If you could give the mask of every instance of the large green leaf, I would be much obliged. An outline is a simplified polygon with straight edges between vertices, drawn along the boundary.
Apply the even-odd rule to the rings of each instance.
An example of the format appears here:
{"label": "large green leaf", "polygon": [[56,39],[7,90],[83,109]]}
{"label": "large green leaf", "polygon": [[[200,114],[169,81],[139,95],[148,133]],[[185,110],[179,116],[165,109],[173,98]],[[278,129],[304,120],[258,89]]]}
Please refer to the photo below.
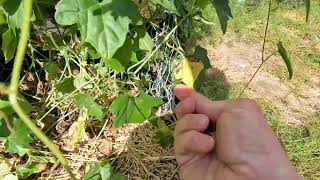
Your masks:
{"label": "large green leaf", "polygon": [[85,19],[85,17],[88,12],[87,12],[90,7],[97,4],[99,0],[61,0],[61,1],[57,3],[55,8],[56,10],[55,15],[55,19],[59,24],[64,25],[70,25],[74,24],[79,23]]}
{"label": "large green leaf", "polygon": [[83,109],[87,109],[88,110],[88,114],[95,117],[99,120],[102,120],[103,115],[102,106],[98,105],[95,101],[93,97],[92,97],[88,94],[79,94],[74,97],[76,106],[79,108]]}
{"label": "large green leaf", "polygon": [[[127,34],[129,31],[129,24],[140,25],[143,23],[142,19],[136,6],[131,0],[105,0],[100,3],[94,1],[74,0],[62,0],[57,4],[55,18],[59,24],[68,25],[78,23],[82,37],[94,47],[104,58],[111,59],[117,50],[122,47],[126,39]],[[89,3],[83,3],[85,2],[91,2]]]}
{"label": "large green leaf", "polygon": [[290,59],[286,50],[283,46],[281,41],[280,40],[277,44],[278,48],[278,52],[281,56],[287,67],[289,75],[289,79],[291,79],[293,75],[293,72],[291,63]]}
{"label": "large green leaf", "polygon": [[117,98],[111,105],[110,107],[110,111],[115,114],[116,114],[116,117],[113,122],[113,127],[118,128],[127,123],[143,123],[146,119],[150,117],[152,110],[152,108],[160,105],[164,102],[159,98],[153,97],[143,92],[142,92],[136,97],[134,97],[126,95],[122,95]]}
{"label": "large green leaf", "polygon": [[231,9],[229,5],[229,0],[214,0],[214,6],[216,10],[219,20],[221,28],[224,34],[226,33],[227,29],[227,22],[229,19],[229,17],[233,18],[231,11]]}
{"label": "large green leaf", "polygon": [[16,49],[17,43],[18,45],[18,40],[14,31],[14,30],[9,28],[3,35],[2,33],[2,49],[5,59],[5,63],[8,63],[14,56]]}
{"label": "large green leaf", "polygon": [[16,153],[20,155],[21,156],[25,154],[28,150],[29,146],[29,144],[33,142],[33,138],[31,137],[31,133],[30,129],[26,126],[22,120],[15,118],[14,117],[13,124],[13,131],[7,138],[7,140],[5,144],[5,150],[8,152],[12,153]]}

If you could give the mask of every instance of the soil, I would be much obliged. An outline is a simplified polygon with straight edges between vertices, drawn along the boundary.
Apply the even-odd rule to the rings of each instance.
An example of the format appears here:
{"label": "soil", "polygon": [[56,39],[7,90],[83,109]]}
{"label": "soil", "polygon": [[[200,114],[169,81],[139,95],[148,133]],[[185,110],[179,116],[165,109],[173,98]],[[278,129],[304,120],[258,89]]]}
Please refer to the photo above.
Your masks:
{"label": "soil", "polygon": [[[273,56],[263,67],[258,73],[253,80],[246,91],[245,95],[250,98],[267,101],[271,102],[273,104],[282,112],[283,118],[286,122],[294,124],[303,124],[305,118],[308,113],[320,111],[320,88],[319,84],[320,80],[320,72],[308,72],[305,76],[309,79],[311,83],[302,83],[297,85],[291,82],[294,80],[286,80],[284,81],[278,78],[272,70],[275,66],[282,65],[282,60],[277,56]],[[241,41],[237,40],[234,35],[231,33],[224,36],[218,46],[214,47],[210,46],[207,47],[208,51],[208,55],[214,67],[218,69],[224,73],[229,84],[242,84],[242,87],[248,81],[261,63],[261,45],[255,44],[251,42]],[[298,92],[294,91],[299,88]],[[286,68],[284,64],[282,68]]]}

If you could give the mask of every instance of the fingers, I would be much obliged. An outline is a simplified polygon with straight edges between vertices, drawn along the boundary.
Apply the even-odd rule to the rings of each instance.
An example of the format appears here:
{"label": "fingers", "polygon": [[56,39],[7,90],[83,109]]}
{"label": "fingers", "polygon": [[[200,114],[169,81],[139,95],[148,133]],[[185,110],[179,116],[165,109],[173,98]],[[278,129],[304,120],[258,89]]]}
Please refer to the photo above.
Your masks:
{"label": "fingers", "polygon": [[207,128],[209,124],[209,119],[206,115],[200,114],[187,114],[178,121],[175,128],[175,134],[178,135],[183,133],[189,131],[193,130],[201,132],[207,129]]}
{"label": "fingers", "polygon": [[199,94],[190,88],[184,85],[177,85],[174,90],[177,97],[181,101],[178,106],[177,105],[176,111],[178,118],[182,117],[184,115],[189,113],[193,113],[204,114],[208,116],[210,120],[215,121],[216,121],[219,116],[223,111],[226,107],[228,103],[227,101],[212,101],[205,97]]}
{"label": "fingers", "polygon": [[214,141],[212,137],[210,136],[194,130],[192,130],[184,133],[178,134],[175,139],[175,154],[178,155],[185,155],[191,153],[197,153],[204,154],[208,153],[213,150],[214,146]]}
{"label": "fingers", "polygon": [[177,106],[175,112],[175,113],[178,119],[182,118],[184,115],[193,113],[194,111],[195,113],[195,101],[194,99],[190,97],[191,98],[186,98],[185,100],[180,102]]}

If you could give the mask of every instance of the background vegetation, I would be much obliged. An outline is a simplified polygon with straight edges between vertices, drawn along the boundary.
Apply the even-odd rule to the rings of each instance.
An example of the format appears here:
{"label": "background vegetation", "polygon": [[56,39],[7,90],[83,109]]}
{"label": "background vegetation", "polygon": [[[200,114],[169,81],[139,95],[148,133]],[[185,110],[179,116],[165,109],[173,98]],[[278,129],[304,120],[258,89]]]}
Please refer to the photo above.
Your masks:
{"label": "background vegetation", "polygon": [[[189,84],[212,99],[217,100],[236,98],[246,88],[242,95],[257,99],[264,111],[268,121],[275,131],[299,173],[306,179],[320,179],[320,155],[319,104],[309,97],[319,97],[320,77],[320,2],[313,1],[291,0],[281,0],[271,1],[269,28],[265,37],[265,29],[268,13],[269,1],[231,0],[228,6],[228,1],[223,0],[209,1],[203,0],[187,1],[151,0],[147,1],[113,0],[96,1],[92,0],[73,1],[69,0],[34,0],[30,18],[26,15],[30,4],[28,0],[5,0],[1,2],[0,21],[0,30],[2,47],[0,73],[0,179],[68,179],[74,174],[76,179],[178,179],[177,168],[172,151],[173,131],[176,120],[172,114],[176,103],[171,90],[175,83],[184,83]],[[268,73],[282,85],[290,90],[290,94],[302,101],[306,99],[308,106],[301,106],[301,110],[293,109],[280,98],[270,99],[268,95],[254,89],[264,89],[263,85],[256,86],[255,80],[247,84],[261,61],[261,51],[267,55],[278,51],[276,44],[280,41],[285,46],[291,60],[284,58],[287,66],[280,60],[283,54],[272,56],[261,68],[261,74]],[[218,64],[219,48],[223,45],[234,47],[237,43],[250,44],[250,49],[245,50],[250,60],[251,49],[257,49],[257,57],[249,67],[253,66],[245,76],[236,81],[231,78],[228,69],[222,69],[223,64]],[[178,79],[174,74],[180,70],[188,79]],[[27,46],[25,58],[21,50],[24,39]],[[289,81],[287,68],[293,68],[293,78]],[[306,23],[306,9],[311,6],[310,14]],[[18,65],[21,61],[22,70],[12,73]],[[30,35],[26,22],[31,19]],[[266,37],[265,50],[260,50]],[[290,121],[290,116],[300,121]],[[192,68],[186,70],[185,63]],[[306,94],[305,88],[312,90]],[[276,92],[284,89],[272,89]],[[234,67],[241,66],[235,62]]]}

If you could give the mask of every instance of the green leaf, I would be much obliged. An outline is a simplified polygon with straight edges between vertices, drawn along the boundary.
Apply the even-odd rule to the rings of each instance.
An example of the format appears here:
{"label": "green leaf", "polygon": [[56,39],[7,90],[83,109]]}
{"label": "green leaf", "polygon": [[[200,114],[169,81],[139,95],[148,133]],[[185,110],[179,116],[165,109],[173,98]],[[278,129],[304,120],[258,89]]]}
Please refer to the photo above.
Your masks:
{"label": "green leaf", "polygon": [[204,67],[203,69],[198,76],[198,77],[195,82],[194,87],[196,91],[200,91],[201,87],[203,87],[203,85],[205,81],[206,77],[206,73],[208,69],[212,68],[211,64],[210,63],[210,59],[209,59],[207,54],[207,50],[200,46],[197,46],[195,49],[194,55],[196,59],[200,60],[203,63]]}
{"label": "green leaf", "polygon": [[97,162],[90,165],[90,169],[89,170],[86,174],[84,178],[84,180],[124,180],[124,178],[122,175],[118,174],[113,174],[113,172],[112,167],[108,161],[100,161],[102,162]]}
{"label": "green leaf", "polygon": [[4,0],[4,1],[2,5],[4,9],[9,15],[13,15],[18,9],[20,5],[22,0]]}
{"label": "green leaf", "polygon": [[293,75],[293,72],[291,62],[289,58],[286,50],[283,46],[281,41],[280,40],[277,44],[278,48],[278,52],[281,56],[287,67],[289,75],[289,79],[291,79]]}
{"label": "green leaf", "polygon": [[28,162],[24,165],[21,165],[17,166],[16,172],[19,178],[25,179],[26,178],[33,174],[39,173],[46,169],[46,163],[42,163],[36,162],[30,161],[32,162]]}
{"label": "green leaf", "polygon": [[140,50],[148,52],[150,52],[152,51],[154,47],[154,43],[151,37],[148,33],[144,27],[138,27],[137,29],[136,27],[137,34],[137,38],[134,38],[136,39],[134,40],[138,42],[135,42],[139,47],[135,50]]}
{"label": "green leaf", "polygon": [[55,9],[56,9],[55,15],[55,19],[59,24],[64,25],[72,25],[80,22],[87,17],[84,16],[87,14],[88,9],[92,6],[97,4],[99,0],[60,0],[56,5]]}
{"label": "green leaf", "polygon": [[0,100],[0,113],[1,111],[0,118],[0,138],[3,137],[8,137],[10,134],[10,132],[4,120],[3,119],[2,115],[4,115],[8,117],[9,119],[9,123],[12,123],[12,120],[11,115],[15,113],[15,112],[12,108],[9,101],[6,101]]}
{"label": "green leaf", "polygon": [[31,133],[30,129],[26,126],[22,120],[15,118],[14,117],[13,124],[13,128],[14,132],[13,132],[9,135],[5,144],[5,148],[6,152],[15,153],[19,154],[21,156],[25,154],[28,150],[29,146],[29,144],[33,142],[33,138],[31,137]]}
{"label": "green leaf", "polygon": [[30,114],[28,113],[35,111],[34,107],[33,107],[23,95],[19,94],[18,95],[17,99],[19,104],[26,114]]}
{"label": "green leaf", "polygon": [[171,131],[171,129],[167,127],[162,127],[164,128],[160,128],[156,133],[155,137],[158,141],[163,147],[167,147],[172,145],[174,141],[174,134],[172,129]]}
{"label": "green leaf", "polygon": [[143,92],[141,92],[138,97],[134,97],[126,95],[122,95],[117,98],[111,105],[110,107],[110,111],[115,114],[116,114],[116,117],[113,122],[113,127],[118,128],[127,123],[143,123],[146,119],[150,117],[152,110],[152,108],[160,105],[164,102],[159,98],[153,97]]}
{"label": "green leaf", "polygon": [[[23,20],[24,13],[24,9],[25,3],[21,3],[23,2],[21,0],[12,0],[14,1],[18,2],[19,1],[19,6],[17,10],[12,14],[7,16],[7,21],[10,28],[13,29],[18,28],[16,29],[21,29]],[[31,21],[35,21],[35,16],[36,15],[32,14]],[[11,0],[9,0],[9,1],[13,1]]]}
{"label": "green leaf", "polygon": [[222,31],[223,31],[223,34],[225,34],[227,30],[227,22],[229,19],[229,17],[233,18],[231,11],[231,9],[229,5],[229,0],[215,0],[214,2],[214,6],[216,10],[216,12],[218,16]]}
{"label": "green leaf", "polygon": [[105,64],[109,67],[119,72],[123,72],[134,63],[136,62],[136,54],[137,53],[133,52],[133,43],[131,39],[127,38],[127,39],[122,47],[117,50],[112,59],[104,59]]}
{"label": "green leaf", "polygon": [[198,45],[199,46],[196,46],[195,50],[194,55],[196,58],[197,59],[201,61],[204,65],[204,69],[208,69],[213,67],[211,66],[210,62],[210,59],[208,58],[208,54],[206,49]]}
{"label": "green leaf", "polygon": [[4,112],[8,116],[14,113],[16,112],[13,110],[9,101],[4,101],[0,99],[0,110]]}
{"label": "green leaf", "polygon": [[8,137],[10,135],[10,131],[8,129],[6,125],[1,118],[0,116],[0,138],[3,137]]}
{"label": "green leaf", "polygon": [[6,20],[6,16],[4,11],[1,9],[0,10],[0,25],[2,25],[7,24]]}
{"label": "green leaf", "polygon": [[104,59],[104,64],[105,62],[106,66],[111,68],[117,71],[118,72],[125,72],[125,68],[126,69],[121,63],[118,59],[113,58],[109,59],[105,58],[107,59]]}
{"label": "green leaf", "polygon": [[58,77],[58,76],[61,72],[61,71],[57,64],[52,62],[47,62],[49,63],[44,63],[43,68],[46,72],[46,74],[47,72],[50,79],[54,79]]}
{"label": "green leaf", "polygon": [[65,94],[73,92],[76,88],[74,85],[74,78],[72,77],[68,78],[66,78],[64,79],[56,85],[57,90]]}
{"label": "green leaf", "polygon": [[56,12],[55,16],[58,23],[64,25],[79,24],[81,34],[84,39],[88,42],[100,53],[102,57],[109,59],[112,58],[115,53],[125,42],[127,34],[129,31],[129,24],[140,25],[143,23],[142,19],[136,6],[131,0],[105,0],[100,3],[94,1],[76,0],[61,0],[56,7]]}
{"label": "green leaf", "polygon": [[199,8],[199,9],[203,9],[206,8],[207,5],[211,3],[211,0],[196,0],[195,2],[195,6]]}
{"label": "green leaf", "polygon": [[304,0],[306,8],[306,21],[308,21],[310,13],[311,4],[310,0]]}
{"label": "green leaf", "polygon": [[178,15],[180,15],[179,11],[177,9],[175,3],[174,5],[174,1],[168,0],[151,0],[148,2],[150,2],[156,5],[159,5],[168,10],[169,12],[174,13]]}
{"label": "green leaf", "polygon": [[74,97],[76,106],[81,109],[86,109],[88,110],[88,114],[95,117],[99,120],[102,120],[103,116],[102,106],[98,105],[95,101],[93,97],[92,97],[88,94],[79,94]]}
{"label": "green leaf", "polygon": [[93,83],[89,81],[82,76],[82,74],[81,74],[77,76],[76,77],[74,80],[74,86],[78,89],[92,89],[94,87]]}
{"label": "green leaf", "polygon": [[12,29],[9,28],[3,35],[2,33],[2,50],[4,54],[5,59],[5,63],[7,63],[14,57],[16,49],[17,43],[18,45],[18,40],[16,36],[16,32],[15,34]]}
{"label": "green leaf", "polygon": [[89,55],[92,59],[97,59],[101,58],[100,52],[99,54],[94,47],[89,43],[84,43],[82,47],[85,48],[87,48],[87,51]]}

